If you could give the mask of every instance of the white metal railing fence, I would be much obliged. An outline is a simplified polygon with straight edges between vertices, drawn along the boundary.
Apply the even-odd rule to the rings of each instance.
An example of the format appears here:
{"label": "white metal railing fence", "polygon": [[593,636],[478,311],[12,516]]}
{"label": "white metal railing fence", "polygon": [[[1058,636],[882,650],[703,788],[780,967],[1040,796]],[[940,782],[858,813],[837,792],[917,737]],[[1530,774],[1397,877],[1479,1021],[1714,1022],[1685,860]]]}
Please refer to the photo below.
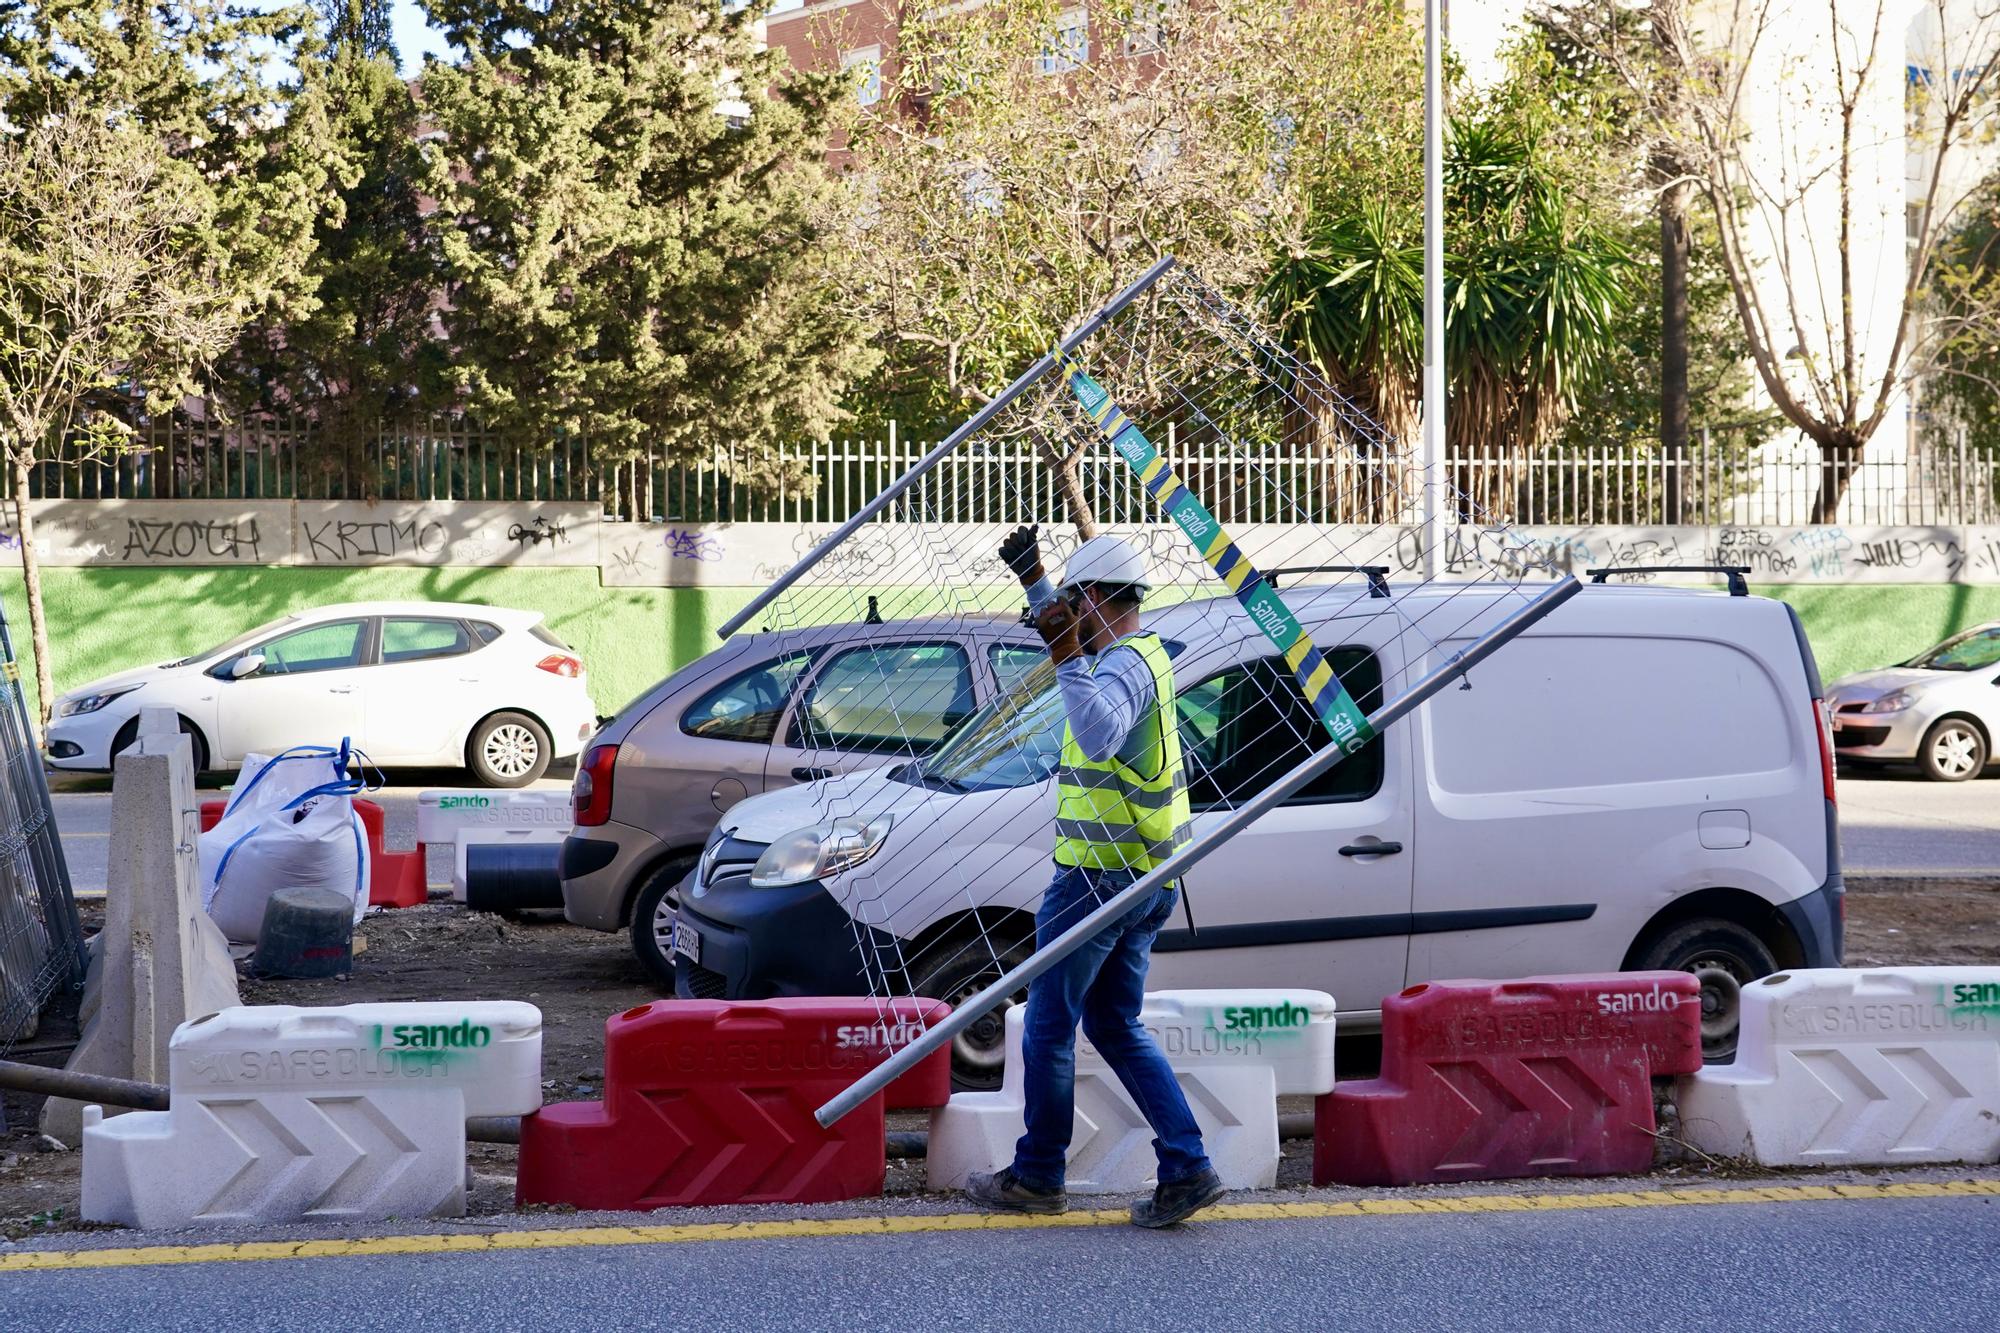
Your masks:
{"label": "white metal railing fence", "polygon": [[[311,430],[295,424],[263,422],[230,426],[161,421],[114,455],[45,462],[31,476],[31,495],[41,498],[321,499],[599,501],[611,517],[645,520],[833,523],[845,520],[926,452],[930,442],[905,438],[893,425],[878,439],[811,442],[780,447],[781,478],[768,486],[749,483],[756,451],[740,443],[714,443],[702,457],[669,459],[658,451],[616,461],[600,459],[585,438],[558,439],[536,446],[482,431],[463,417],[440,417],[390,431],[345,452],[323,449]],[[1539,451],[1457,450],[1450,457],[1453,481],[1468,498],[1460,518],[1537,525],[1809,525],[1827,472],[1817,448],[1797,436],[1756,442],[1736,432],[1704,433],[1676,460],[1649,441]],[[1414,521],[1415,515],[1386,512],[1386,497],[1415,490],[1398,479],[1411,460],[1391,451],[1322,453],[1309,441],[1276,444],[1253,455],[1183,455],[1170,435],[1162,450],[1224,523],[1262,522],[1303,511],[1323,521]],[[1961,441],[1839,465],[1841,522],[1870,526],[2000,522],[2000,452]],[[923,478],[885,517],[971,523],[1055,522],[1065,517],[1059,478],[1026,444],[983,443],[956,451]],[[1151,504],[1126,468],[1104,454],[1083,464],[1079,480],[1104,523],[1141,521]],[[1035,513],[1016,512],[1025,494],[1035,496]]]}

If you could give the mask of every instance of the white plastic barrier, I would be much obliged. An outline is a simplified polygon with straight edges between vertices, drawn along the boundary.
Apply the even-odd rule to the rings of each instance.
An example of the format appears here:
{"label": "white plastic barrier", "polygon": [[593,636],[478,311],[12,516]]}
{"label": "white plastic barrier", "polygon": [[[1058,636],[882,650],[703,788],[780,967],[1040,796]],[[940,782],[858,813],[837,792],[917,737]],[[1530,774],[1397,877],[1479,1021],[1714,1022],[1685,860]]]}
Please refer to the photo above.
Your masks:
{"label": "white plastic barrier", "polygon": [[[1270,990],[1160,991],[1147,995],[1140,1019],[1162,1048],[1201,1127],[1206,1151],[1227,1188],[1267,1188],[1275,1183],[1279,1157],[1276,1099],[1281,1094],[1321,1095],[1333,1089],[1335,1010],[1333,998],[1321,992]],[[1103,1057],[1078,1035],[1074,1131],[1065,1185],[1072,1194],[1127,1193],[1151,1189],[1157,1168],[1152,1130]],[[928,1186],[935,1190],[962,1188],[970,1174],[1009,1166],[1025,1124],[1021,1043],[1026,1006],[1017,1006],[1007,1014],[1005,1075],[999,1092],[957,1094],[933,1114],[927,1158]]]}
{"label": "white plastic barrier", "polygon": [[2000,1161],[2000,967],[1911,967],[1907,968],[1802,970],[1774,975],[1743,988],[1741,1040],[1733,1065],[1713,1065],[1681,1080],[1677,1091],[1684,1135],[1699,1150],[1716,1156],[1747,1156],[1764,1165],[1858,1165]]}
{"label": "white plastic barrier", "polygon": [[457,789],[423,791],[418,795],[417,840],[421,845],[453,846],[452,897],[459,902],[466,900],[467,847],[474,844],[560,844],[573,828],[573,806],[570,792],[543,790],[520,791]]}
{"label": "white plastic barrier", "polygon": [[237,1007],[181,1025],[170,1043],[170,1109],[102,1119],[98,1107],[85,1109],[82,1210],[85,1219],[144,1227],[461,1215],[466,1210],[465,1121],[469,1116],[528,1115],[541,1101],[541,1015],[533,1005],[516,1002],[361,1004],[335,1008]]}

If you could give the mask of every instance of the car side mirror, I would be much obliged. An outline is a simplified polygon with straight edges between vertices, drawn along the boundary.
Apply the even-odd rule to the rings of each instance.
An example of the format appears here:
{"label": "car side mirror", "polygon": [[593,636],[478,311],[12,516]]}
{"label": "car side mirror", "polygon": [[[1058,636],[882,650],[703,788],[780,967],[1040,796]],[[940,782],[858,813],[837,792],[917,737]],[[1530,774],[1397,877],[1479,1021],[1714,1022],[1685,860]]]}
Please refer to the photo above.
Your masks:
{"label": "car side mirror", "polygon": [[259,653],[248,653],[236,660],[230,667],[229,674],[232,679],[243,679],[261,670],[265,665],[265,658]]}

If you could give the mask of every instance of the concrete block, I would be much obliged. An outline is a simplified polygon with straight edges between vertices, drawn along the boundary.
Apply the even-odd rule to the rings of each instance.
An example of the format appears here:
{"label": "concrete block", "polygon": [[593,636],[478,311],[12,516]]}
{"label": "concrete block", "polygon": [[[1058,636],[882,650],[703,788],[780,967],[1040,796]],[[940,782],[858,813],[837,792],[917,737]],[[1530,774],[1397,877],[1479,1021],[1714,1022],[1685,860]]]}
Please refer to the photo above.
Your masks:
{"label": "concrete block", "polygon": [[540,1105],[541,1016],[534,1006],[516,1002],[358,1004],[339,1008],[238,1007],[186,1024],[172,1039],[170,1109],[86,1124],[83,1134],[83,1217],[143,1227],[460,1215],[465,1209],[464,1125],[469,1116],[527,1115]]}
{"label": "concrete block", "polygon": [[[1167,1057],[1202,1130],[1205,1148],[1226,1186],[1233,1189],[1267,1188],[1275,1183],[1279,1157],[1276,1099],[1279,1094],[1320,1094],[1333,1088],[1334,1000],[1320,991],[1162,991],[1148,995],[1140,1017]],[[1139,1192],[1153,1187],[1157,1165],[1152,1130],[1101,1054],[1078,1036],[1074,1134],[1068,1160],[1066,1188],[1076,1194]],[[1025,1006],[1008,1012],[1006,1071],[999,1092],[958,1094],[933,1114],[926,1175],[931,1190],[959,1189],[973,1172],[997,1170],[1010,1164],[1024,1125],[1021,1048]]]}
{"label": "concrete block", "polygon": [[1801,970],[1769,976],[1742,990],[1742,1036],[1733,1064],[1708,1066],[1678,1082],[1677,1097],[1685,1138],[1701,1151],[1719,1156],[1747,1156],[1766,1166],[2000,1162],[2000,967],[1910,967]]}
{"label": "concrete block", "polygon": [[422,845],[450,846],[453,850],[452,895],[454,901],[465,902],[467,893],[466,859],[468,846],[484,844],[559,844],[573,827],[573,800],[567,791],[500,791],[480,789],[442,789],[419,792],[417,816],[417,842]]}
{"label": "concrete block", "polygon": [[[167,1081],[169,1042],[182,1022],[241,1004],[234,967],[223,934],[201,908],[196,848],[199,826],[190,744],[171,709],[146,709],[137,742],[115,760],[105,928],[92,942],[92,961],[82,1008],[83,1034],[66,1067],[76,1071],[151,1082]],[[78,1142],[82,1127],[82,1104],[54,1097],[44,1104],[41,1130],[69,1143]]]}

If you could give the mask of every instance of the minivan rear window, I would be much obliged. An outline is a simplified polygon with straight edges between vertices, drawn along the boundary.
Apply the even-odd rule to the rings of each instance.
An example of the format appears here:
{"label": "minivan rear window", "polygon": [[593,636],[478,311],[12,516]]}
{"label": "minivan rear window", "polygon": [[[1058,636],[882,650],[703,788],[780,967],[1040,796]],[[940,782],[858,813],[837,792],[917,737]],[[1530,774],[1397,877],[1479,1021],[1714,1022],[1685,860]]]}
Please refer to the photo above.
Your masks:
{"label": "minivan rear window", "polygon": [[731,677],[700,696],[683,714],[680,728],[689,735],[705,738],[762,743],[771,742],[791,693],[811,657],[803,651],[756,665]]}
{"label": "minivan rear window", "polygon": [[[1469,673],[1471,690],[1447,689],[1425,704],[1433,780],[1441,789],[1460,794],[1512,793],[1612,786],[1772,772],[1792,765],[1797,737],[1790,722],[1811,717],[1804,699],[1786,703],[1769,674],[1754,658],[1731,644],[1687,638],[1535,635],[1509,642]],[[1438,645],[1445,654],[1465,647],[1463,640]]]}

